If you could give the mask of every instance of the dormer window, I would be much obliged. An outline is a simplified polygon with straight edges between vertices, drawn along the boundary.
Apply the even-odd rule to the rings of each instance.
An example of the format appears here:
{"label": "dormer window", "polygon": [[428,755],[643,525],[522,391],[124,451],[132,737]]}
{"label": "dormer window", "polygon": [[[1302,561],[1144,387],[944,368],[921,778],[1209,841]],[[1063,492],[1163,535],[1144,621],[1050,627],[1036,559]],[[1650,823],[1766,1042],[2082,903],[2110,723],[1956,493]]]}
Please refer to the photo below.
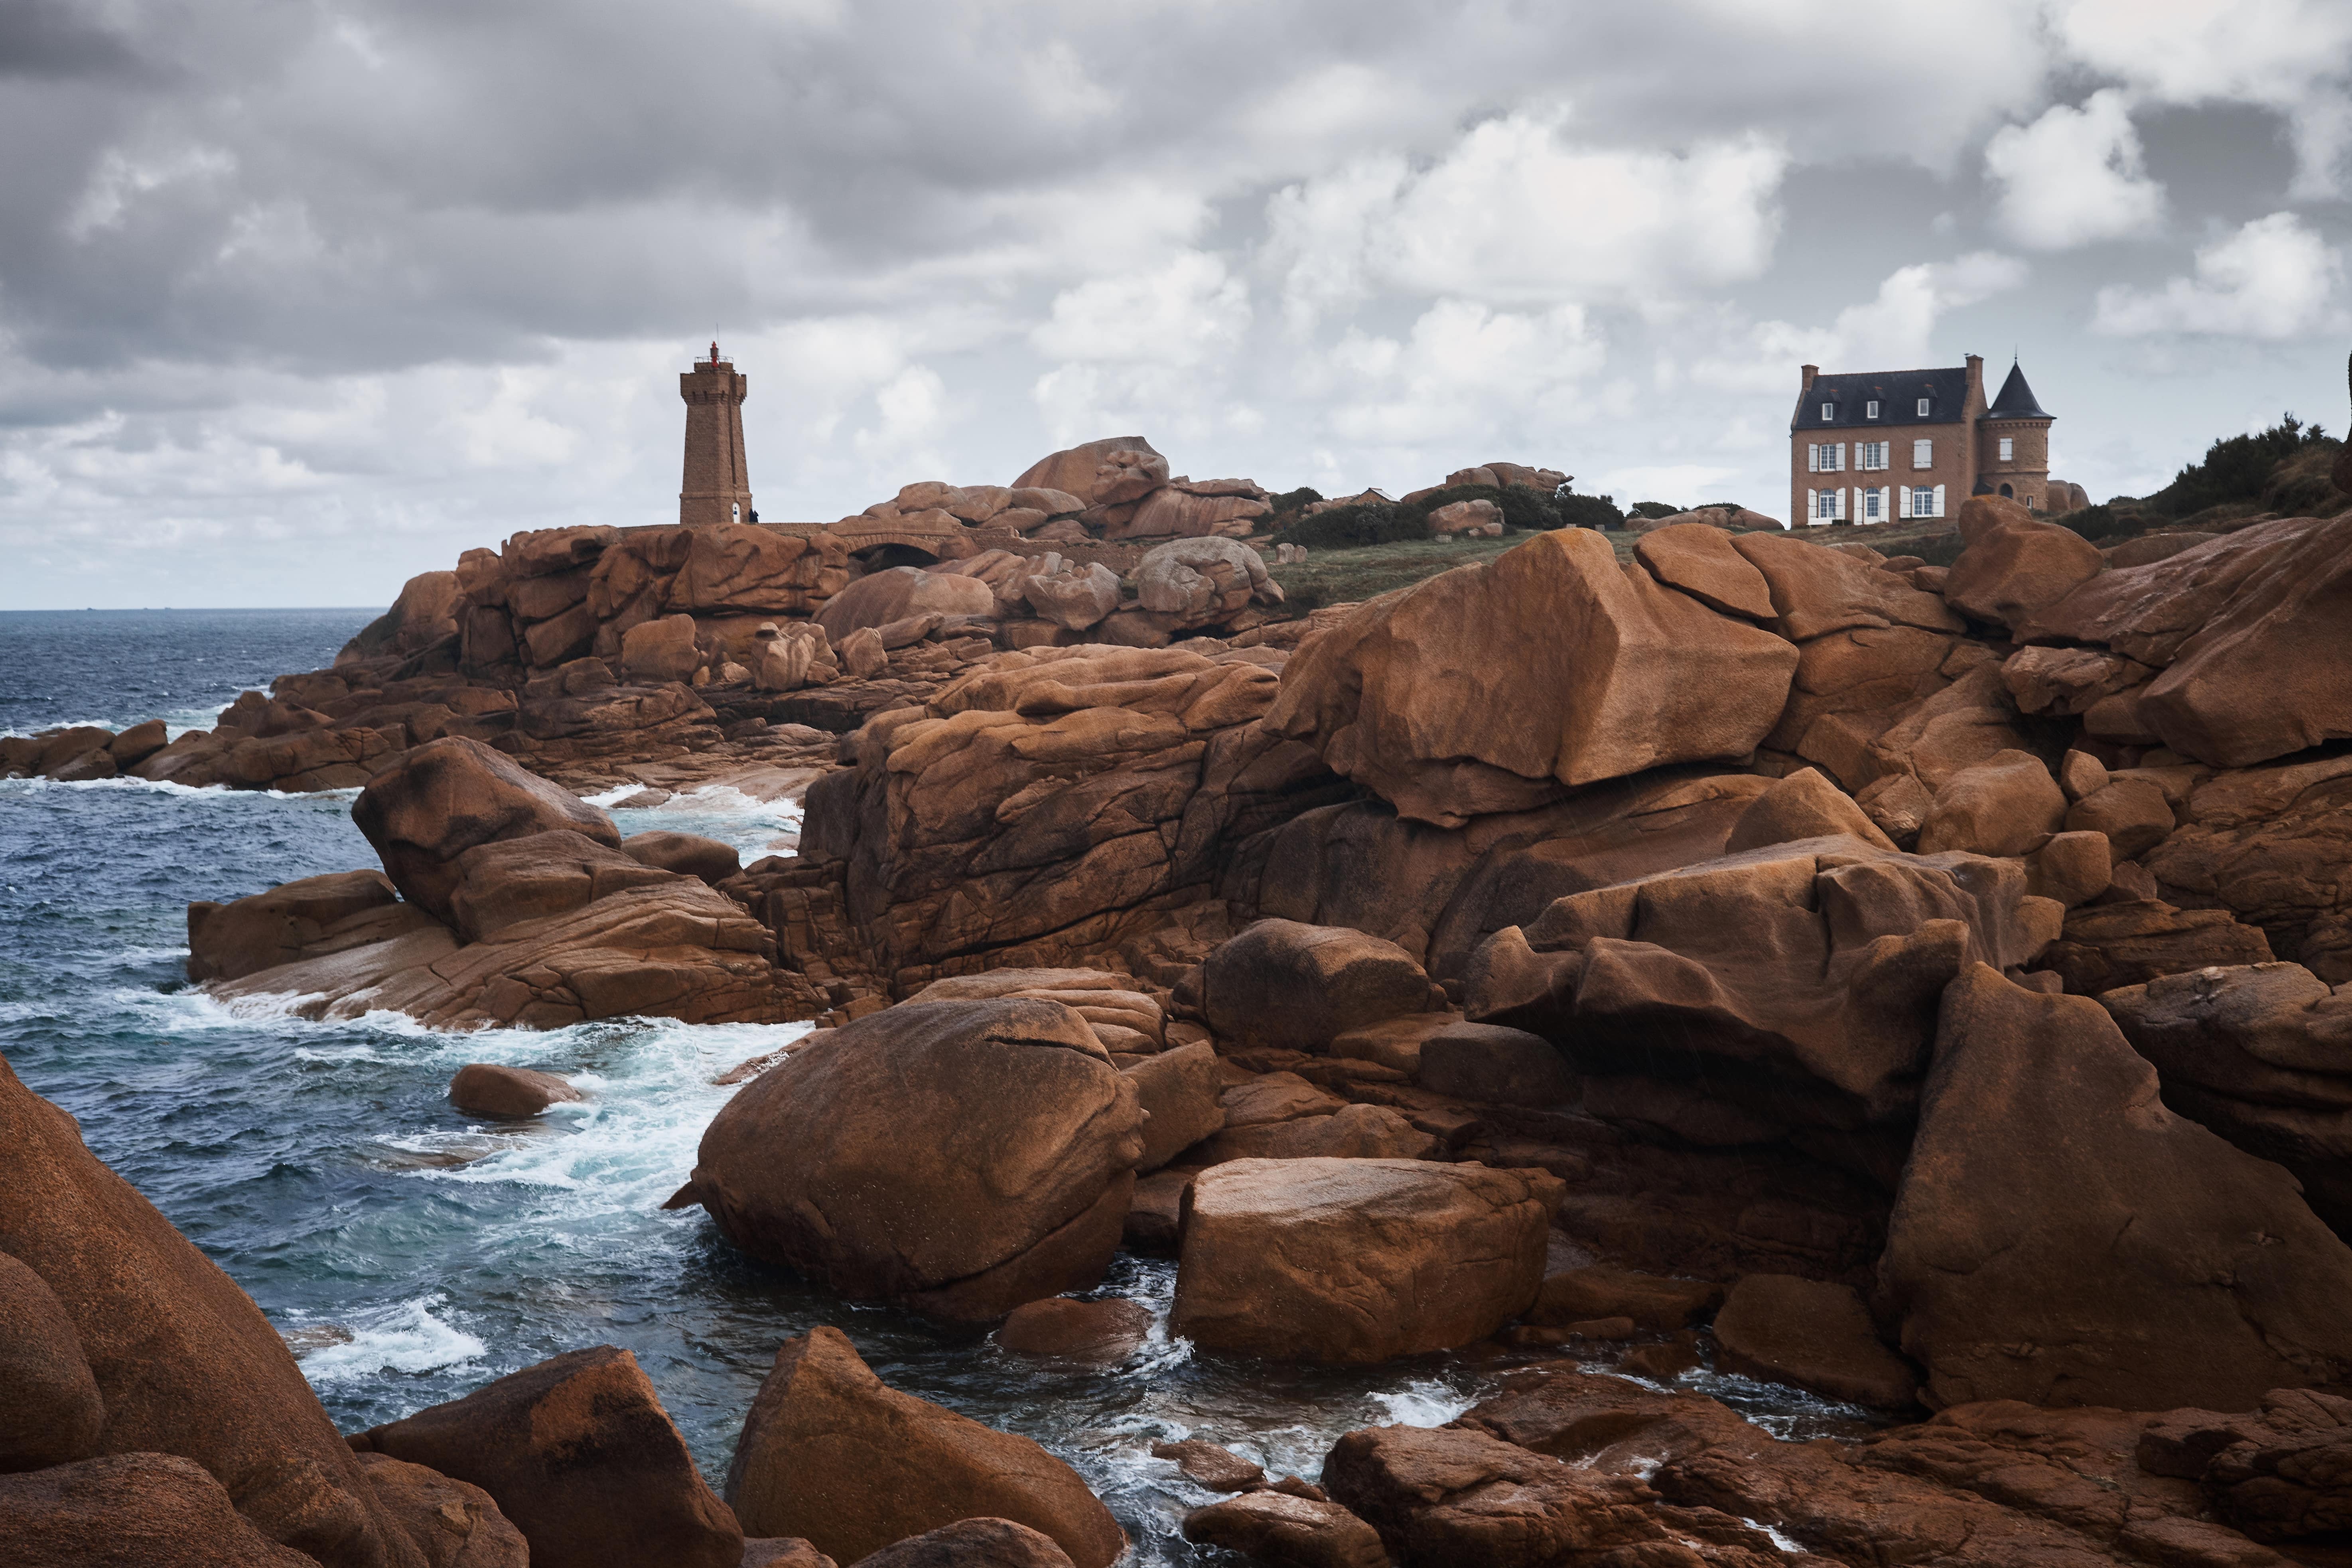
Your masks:
{"label": "dormer window", "polygon": [[1834,405],[1831,403],[1824,403],[1821,405],[1822,419],[1826,422],[1834,419]]}
{"label": "dormer window", "polygon": [[1874,419],[1879,416],[1880,405],[1876,400],[1866,401],[1865,407],[1865,417]]}
{"label": "dormer window", "polygon": [[1923,396],[1916,402],[1916,413],[1918,417],[1926,417],[1930,414],[1931,400]]}

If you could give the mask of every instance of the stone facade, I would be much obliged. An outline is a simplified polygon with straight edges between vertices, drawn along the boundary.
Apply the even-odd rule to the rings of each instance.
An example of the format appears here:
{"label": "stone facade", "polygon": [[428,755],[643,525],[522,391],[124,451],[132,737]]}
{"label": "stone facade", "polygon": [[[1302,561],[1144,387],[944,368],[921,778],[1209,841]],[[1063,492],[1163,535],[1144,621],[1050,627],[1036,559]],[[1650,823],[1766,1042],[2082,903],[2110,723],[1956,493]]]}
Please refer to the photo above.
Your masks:
{"label": "stone facade", "polygon": [[2042,408],[2015,364],[1997,398],[1986,402],[1981,356],[1969,355],[1963,365],[1899,372],[1822,374],[1814,364],[1801,367],[1801,395],[1791,421],[1790,524],[1797,527],[1841,521],[1872,524],[1926,517],[1953,517],[1970,494],[1995,494],[2017,500],[2033,510],[2065,511],[2085,501],[2078,488],[2048,477],[2048,434],[2053,417]]}
{"label": "stone facade", "polygon": [[709,360],[697,360],[691,372],[680,374],[680,394],[688,407],[679,521],[686,526],[746,523],[755,520],[745,460],[740,406],[748,394],[748,379],[720,357],[714,341]]}

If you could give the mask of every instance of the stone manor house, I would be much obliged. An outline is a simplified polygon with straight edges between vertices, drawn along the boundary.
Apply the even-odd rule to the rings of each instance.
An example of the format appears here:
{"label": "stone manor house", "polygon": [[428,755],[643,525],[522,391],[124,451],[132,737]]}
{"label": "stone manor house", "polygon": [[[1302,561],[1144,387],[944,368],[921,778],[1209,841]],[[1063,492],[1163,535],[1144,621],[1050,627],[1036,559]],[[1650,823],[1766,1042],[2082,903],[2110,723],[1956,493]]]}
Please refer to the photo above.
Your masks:
{"label": "stone manor house", "polygon": [[1971,353],[1962,366],[1823,375],[1814,364],[1801,366],[1801,394],[1791,423],[1791,526],[1948,517],[1969,494],[1999,494],[2037,511],[2063,512],[2088,504],[2082,488],[2048,477],[2048,432],[2055,417],[2042,408],[2015,363],[1996,398],[1986,405],[1982,357]]}

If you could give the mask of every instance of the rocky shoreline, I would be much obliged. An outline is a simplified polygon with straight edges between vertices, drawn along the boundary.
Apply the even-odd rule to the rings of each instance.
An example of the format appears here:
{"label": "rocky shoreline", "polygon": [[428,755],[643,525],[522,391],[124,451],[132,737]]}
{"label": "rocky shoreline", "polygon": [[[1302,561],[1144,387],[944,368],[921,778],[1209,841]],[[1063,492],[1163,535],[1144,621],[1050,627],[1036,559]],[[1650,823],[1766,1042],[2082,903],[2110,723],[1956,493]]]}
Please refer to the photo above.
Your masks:
{"label": "rocky shoreline", "polygon": [[[1680,521],[1642,534],[1626,562],[1598,534],[1566,529],[1370,602],[1269,621],[1280,592],[1234,532],[1264,498],[1177,487],[1127,443],[1054,458],[1001,497],[903,493],[905,531],[975,546],[921,568],[764,530],[556,530],[417,580],[336,665],[243,700],[209,736],[63,731],[0,756],[16,772],[358,792],[352,813],[381,865],[189,909],[190,976],[223,1000],[341,1017],[388,1008],[449,1029],[646,1016],[821,1026],[741,1068],[672,1207],[701,1207],[728,1245],[855,1302],[886,1302],[1044,1356],[1116,1361],[1133,1352],[1139,1309],[1094,1296],[1121,1249],[1176,1258],[1173,1332],[1202,1354],[1357,1365],[1438,1352],[1532,1360],[1454,1422],[1349,1433],[1310,1484],[1192,1440],[1166,1459],[1225,1498],[1185,1521],[1189,1539],[1276,1565],[2352,1563],[2352,518],[2276,520],[2120,560],[2005,501],[1968,501],[1953,565]],[[253,1305],[11,1076],[1,1083],[0,1203],[0,1379],[25,1419],[0,1418],[0,1535],[37,1542],[28,1563],[1110,1564],[1127,1546],[1117,1521],[1051,1454],[887,1386],[831,1328],[784,1343],[714,1493],[625,1351],[583,1348],[344,1441]],[[755,860],[682,834],[623,835],[583,794],[726,786],[806,803],[799,852]],[[1702,1364],[1881,1413],[1868,1437],[1785,1441],[1678,1381]],[[486,1115],[530,1116],[570,1086],[469,1067],[451,1092]],[[1054,553],[1182,514],[1202,524],[1118,573]],[[1059,539],[970,537],[1038,489],[1074,500]]]}

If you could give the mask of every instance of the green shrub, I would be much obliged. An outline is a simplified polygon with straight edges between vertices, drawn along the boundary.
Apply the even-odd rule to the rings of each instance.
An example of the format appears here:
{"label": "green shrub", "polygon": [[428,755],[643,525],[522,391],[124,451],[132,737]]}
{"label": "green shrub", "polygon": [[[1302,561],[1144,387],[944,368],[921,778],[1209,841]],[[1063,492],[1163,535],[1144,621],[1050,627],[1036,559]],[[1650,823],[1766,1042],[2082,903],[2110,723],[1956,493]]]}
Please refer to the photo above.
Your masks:
{"label": "green shrub", "polygon": [[1612,496],[1586,496],[1572,492],[1559,497],[1552,503],[1564,526],[1612,529],[1622,528],[1626,516],[1616,506]]}
{"label": "green shrub", "polygon": [[2139,531],[2128,517],[2119,517],[2107,503],[2095,505],[2053,517],[2048,521],[2076,532],[2085,539],[2095,542]]}
{"label": "green shrub", "polygon": [[1310,487],[1303,486],[1272,497],[1270,503],[1273,513],[1276,515],[1302,511],[1306,506],[1327,499],[1318,491]]}
{"label": "green shrub", "polygon": [[1948,567],[1953,564],[1965,546],[1965,542],[1958,531],[1929,536],[1905,546],[1905,552],[1918,556],[1926,565]]}
{"label": "green shrub", "polygon": [[1646,500],[1634,503],[1629,510],[1629,516],[1649,519],[1656,519],[1676,515],[1688,509],[1659,501]]}
{"label": "green shrub", "polygon": [[2202,461],[2182,468],[2171,484],[2144,500],[2147,510],[2176,518],[2225,504],[2260,500],[2276,468],[2327,439],[2321,426],[2305,426],[2290,412],[2275,426],[2264,431],[2219,439],[2210,444]]}
{"label": "green shrub", "polygon": [[1426,537],[1425,513],[1382,503],[1366,503],[1336,508],[1318,513],[1295,517],[1270,541],[1275,544],[1294,543],[1315,549],[1348,549]]}
{"label": "green shrub", "polygon": [[2344,444],[2337,440],[2323,438],[2306,443],[2303,451],[2276,466],[2260,496],[2265,507],[2284,516],[2334,516],[2346,509],[2348,498],[2332,483],[2331,471]]}

